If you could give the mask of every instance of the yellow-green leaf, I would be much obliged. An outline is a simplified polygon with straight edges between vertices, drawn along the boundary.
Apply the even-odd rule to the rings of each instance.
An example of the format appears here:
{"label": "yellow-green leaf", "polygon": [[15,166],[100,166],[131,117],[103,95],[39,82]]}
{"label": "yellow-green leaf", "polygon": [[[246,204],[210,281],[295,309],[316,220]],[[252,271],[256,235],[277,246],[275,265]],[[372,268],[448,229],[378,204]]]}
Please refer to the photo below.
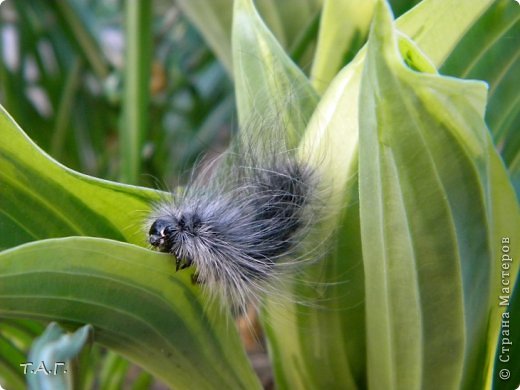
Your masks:
{"label": "yellow-green leaf", "polygon": [[87,176],[71,170],[56,162],[31,141],[2,107],[0,109],[0,250],[27,242],[47,238],[80,235],[110,238],[142,245],[146,244],[142,226],[152,202],[159,199],[160,194],[154,190],[111,182]]}
{"label": "yellow-green leaf", "polygon": [[308,79],[291,60],[258,15],[251,0],[237,0],[235,3],[233,25],[233,64],[236,96],[239,119],[243,132],[254,131],[254,137],[260,134],[267,139],[271,136],[276,138],[276,133],[283,131],[287,133],[289,140],[289,147],[295,146],[301,137],[308,121],[317,103],[318,98]]}
{"label": "yellow-green leaf", "polygon": [[[497,183],[491,180],[492,175],[505,176],[504,168],[492,162],[497,158],[483,118],[486,93],[485,84],[415,72],[405,65],[397,48],[396,35],[387,6],[381,2],[377,6],[370,37],[362,82],[360,105],[360,206],[366,293],[368,370],[369,386],[376,388],[483,388],[488,379],[487,369],[494,355],[489,353],[488,332],[498,336],[495,319],[489,317],[496,302],[494,287],[500,275],[494,249],[499,243],[495,234],[496,221],[504,218],[504,208],[510,209],[514,221],[518,211],[511,185],[506,181],[499,186],[507,202],[498,209],[493,206]],[[450,360],[442,359],[449,348]],[[518,228],[508,234],[517,235]]]}

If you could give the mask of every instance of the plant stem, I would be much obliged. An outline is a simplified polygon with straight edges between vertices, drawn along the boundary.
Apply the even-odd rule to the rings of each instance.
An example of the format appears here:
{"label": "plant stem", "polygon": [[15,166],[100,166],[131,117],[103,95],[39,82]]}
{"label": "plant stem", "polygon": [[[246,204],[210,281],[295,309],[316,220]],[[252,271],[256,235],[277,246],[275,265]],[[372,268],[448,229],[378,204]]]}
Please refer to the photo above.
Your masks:
{"label": "plant stem", "polygon": [[125,13],[126,19],[126,54],[124,76],[124,89],[122,119],[120,128],[121,172],[121,180],[128,183],[136,183],[140,168],[142,145],[148,123],[149,85],[152,40],[151,35],[151,11],[152,1],[127,0]]}

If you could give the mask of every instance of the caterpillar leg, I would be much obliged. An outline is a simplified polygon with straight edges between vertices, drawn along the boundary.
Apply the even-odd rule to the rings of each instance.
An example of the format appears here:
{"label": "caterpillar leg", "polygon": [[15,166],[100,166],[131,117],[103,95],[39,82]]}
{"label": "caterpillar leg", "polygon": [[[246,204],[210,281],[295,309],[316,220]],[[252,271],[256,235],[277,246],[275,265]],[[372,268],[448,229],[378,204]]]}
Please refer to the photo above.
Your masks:
{"label": "caterpillar leg", "polygon": [[192,284],[197,285],[203,284],[203,281],[199,279],[199,274],[198,272],[194,272],[191,276],[191,280]]}
{"label": "caterpillar leg", "polygon": [[176,257],[176,271],[182,270],[191,266],[192,264],[192,260],[190,259],[184,259]]}

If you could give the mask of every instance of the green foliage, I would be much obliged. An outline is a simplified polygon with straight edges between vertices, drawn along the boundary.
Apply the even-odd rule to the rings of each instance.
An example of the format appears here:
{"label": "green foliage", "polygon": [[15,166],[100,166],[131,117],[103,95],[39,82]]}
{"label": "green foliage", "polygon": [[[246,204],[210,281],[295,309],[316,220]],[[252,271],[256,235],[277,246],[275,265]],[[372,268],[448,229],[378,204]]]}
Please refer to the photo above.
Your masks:
{"label": "green foliage", "polygon": [[[360,105],[360,160],[359,164],[361,233],[366,286],[384,286],[384,288],[366,290],[369,386],[373,388],[414,388],[431,386],[445,388],[483,388],[487,378],[482,368],[493,355],[487,356],[487,318],[494,295],[492,289],[500,275],[491,247],[499,238],[493,236],[492,225],[496,215],[515,207],[514,196],[505,202],[506,210],[492,209],[490,175],[503,175],[503,169],[490,170],[490,160],[496,157],[496,152],[489,148],[490,137],[483,120],[486,92],[485,84],[441,77],[419,67],[416,62],[411,68],[426,71],[422,73],[413,71],[401,60],[387,11],[379,6],[374,19],[362,81]],[[446,349],[450,349],[451,360],[443,359]],[[499,189],[501,193],[512,192],[507,186]]]}
{"label": "green foliage", "polygon": [[[511,174],[517,193],[520,194],[520,146],[517,128],[520,128],[520,108],[513,97],[516,93],[515,86],[520,83],[519,61],[520,45],[510,44],[519,39],[520,35],[520,14],[514,3],[502,0],[494,2],[479,18],[460,41],[454,49],[454,53],[447,60],[440,69],[440,72],[458,77],[480,79],[486,81],[489,86],[488,106],[486,112],[486,121],[493,136],[494,142]],[[473,60],[468,61],[468,57]]]}
{"label": "green foliage", "polygon": [[[520,225],[518,201],[512,183],[518,187],[519,110],[513,85],[519,76],[518,50],[507,43],[519,34],[520,14],[511,1],[425,0],[393,22],[388,4],[378,0],[357,8],[351,0],[297,1],[242,0],[213,2],[179,1],[179,6],[193,21],[223,64],[223,69],[200,47],[192,79],[182,75],[182,57],[165,57],[171,83],[159,95],[148,89],[144,77],[153,61],[149,38],[165,27],[159,49],[181,44],[174,30],[190,29],[181,18],[168,25],[162,4],[140,13],[127,2],[127,36],[133,38],[124,70],[105,55],[97,29],[119,14],[107,4],[88,7],[81,1],[59,1],[52,7],[42,0],[9,9],[22,39],[20,63],[36,62],[38,81],[24,79],[24,70],[2,62],[0,91],[4,107],[0,114],[0,360],[0,384],[10,389],[25,386],[18,366],[34,336],[42,332],[41,324],[27,320],[58,321],[72,330],[88,323],[94,328],[93,340],[110,351],[107,355],[97,347],[79,357],[78,387],[121,388],[130,367],[118,354],[146,369],[133,386],[145,389],[156,377],[174,388],[260,388],[229,316],[208,303],[186,270],[175,272],[171,257],[147,250],[141,226],[153,202],[168,194],[87,176],[64,167],[32,142],[11,117],[10,113],[43,148],[80,171],[136,183],[139,166],[160,177],[177,174],[202,148],[182,143],[183,133],[172,129],[193,127],[186,138],[214,139],[233,109],[229,86],[222,78],[224,67],[234,80],[239,122],[244,126],[251,118],[279,116],[300,156],[313,164],[327,186],[330,211],[320,226],[325,237],[332,230],[336,236],[324,258],[284,287],[287,303],[267,298],[261,314],[277,388],[468,388],[504,387],[496,372],[505,367],[498,358],[503,309],[497,298],[504,294],[501,255],[503,237],[511,240],[511,258],[519,259]],[[32,84],[46,91],[51,113],[42,112],[24,91]],[[40,44],[49,41],[59,65],[54,73],[48,70]],[[508,274],[512,307],[518,303],[518,291],[512,296],[519,265],[514,260]],[[120,167],[107,141],[117,134],[119,128]],[[59,32],[48,33],[38,14],[51,15]],[[126,93],[122,107],[120,88],[109,83],[122,79]],[[84,153],[98,156],[93,166],[81,161]],[[196,47],[201,41],[189,34],[180,34]],[[394,1],[392,5],[404,11],[410,2]],[[472,77],[488,81],[489,89],[481,82],[461,79]],[[147,142],[156,153],[147,158]],[[175,161],[176,173],[164,167]],[[520,333],[517,321],[510,333]],[[165,123],[150,118],[157,113]]]}
{"label": "green foliage", "polygon": [[187,388],[194,384],[200,388],[224,387],[241,388],[258,388],[256,379],[249,366],[234,328],[228,326],[230,322],[216,307],[205,308],[199,289],[194,286],[189,272],[176,273],[169,256],[117,241],[86,237],[70,237],[68,238],[42,240],[2,252],[1,257],[0,316],[5,317],[17,317],[60,320],[72,326],[84,323],[91,324],[95,329],[94,340],[130,359],[170,385]]}
{"label": "green foliage", "polygon": [[[136,178],[127,180],[156,187],[158,179],[170,183],[183,174],[203,151],[229,136],[234,109],[232,87],[225,72],[194,29],[171,3],[156,1],[149,18],[149,38],[136,55],[141,62],[130,62],[148,77],[150,73],[144,63],[151,65],[151,80],[141,80],[125,73],[131,71],[125,65],[124,41],[127,35],[140,38],[141,28],[139,23],[127,26],[122,2],[75,0],[49,1],[43,0],[5,1],[0,8],[0,25],[4,39],[0,40],[0,102],[35,142],[55,158],[69,167],[84,173],[111,180],[120,180],[124,163],[119,160],[119,152],[135,156],[141,169]],[[124,147],[120,145],[119,130],[125,129],[129,126],[147,126],[140,138],[122,132],[121,136],[136,140]],[[123,117],[123,115],[140,115],[141,125]]]}

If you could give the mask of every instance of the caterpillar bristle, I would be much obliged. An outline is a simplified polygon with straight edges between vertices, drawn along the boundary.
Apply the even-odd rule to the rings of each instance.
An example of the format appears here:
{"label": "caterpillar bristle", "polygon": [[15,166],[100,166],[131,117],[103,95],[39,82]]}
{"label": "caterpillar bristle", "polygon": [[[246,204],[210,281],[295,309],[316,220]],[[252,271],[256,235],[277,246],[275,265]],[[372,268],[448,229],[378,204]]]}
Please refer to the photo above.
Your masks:
{"label": "caterpillar bristle", "polygon": [[297,158],[294,150],[287,150],[284,141],[271,139],[270,143],[250,142],[244,147],[234,148],[221,158],[213,172],[204,171],[201,175],[192,175],[192,181],[182,190],[174,194],[173,200],[157,204],[150,218],[148,240],[153,248],[175,255],[177,269],[182,269],[193,265],[196,269],[197,280],[210,297],[217,299],[236,313],[243,313],[250,304],[258,304],[263,293],[270,292],[283,273],[302,266],[310,257],[305,253],[309,246],[305,244],[320,213],[319,182],[317,171]]}

